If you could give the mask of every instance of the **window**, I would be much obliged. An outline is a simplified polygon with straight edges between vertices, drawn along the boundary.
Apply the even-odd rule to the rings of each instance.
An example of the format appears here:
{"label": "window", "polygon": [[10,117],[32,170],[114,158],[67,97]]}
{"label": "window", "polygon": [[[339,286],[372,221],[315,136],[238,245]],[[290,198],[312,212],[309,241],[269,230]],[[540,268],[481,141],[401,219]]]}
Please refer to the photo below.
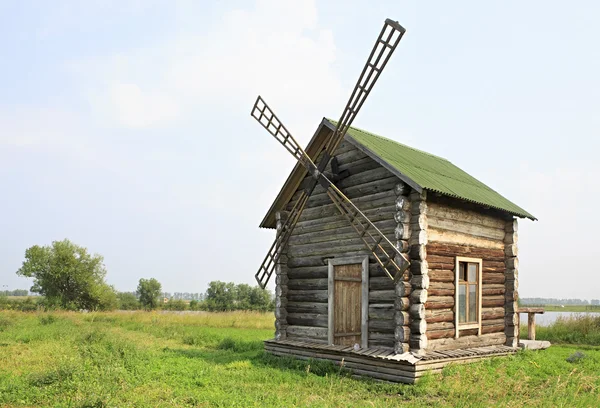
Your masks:
{"label": "window", "polygon": [[455,304],[455,317],[456,337],[459,337],[460,330],[471,329],[478,329],[478,335],[481,334],[481,280],[482,260],[473,258],[457,257],[455,269],[456,271],[456,278],[455,285],[456,289]]}

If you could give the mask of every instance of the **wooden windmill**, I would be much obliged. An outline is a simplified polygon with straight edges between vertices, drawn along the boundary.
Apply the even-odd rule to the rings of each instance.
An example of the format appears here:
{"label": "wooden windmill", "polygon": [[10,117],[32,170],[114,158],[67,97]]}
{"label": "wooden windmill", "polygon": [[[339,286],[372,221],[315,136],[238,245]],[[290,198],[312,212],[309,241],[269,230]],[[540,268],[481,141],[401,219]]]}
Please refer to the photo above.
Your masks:
{"label": "wooden windmill", "polygon": [[[365,215],[334,183],[344,174],[338,174],[334,153],[363,105],[405,32],[404,28],[397,22],[387,19],[381,31],[334,131],[324,145],[324,150],[320,160],[316,163],[312,160],[262,98],[258,96],[251,112],[252,116],[303,165],[312,177],[311,183],[307,185],[291,210],[287,219],[277,235],[255,277],[261,287],[265,288],[292,233],[310,196],[318,183],[322,186],[335,206],[352,226],[381,268],[393,280],[399,279],[410,264],[408,259]],[[332,173],[324,172],[331,163]]]}

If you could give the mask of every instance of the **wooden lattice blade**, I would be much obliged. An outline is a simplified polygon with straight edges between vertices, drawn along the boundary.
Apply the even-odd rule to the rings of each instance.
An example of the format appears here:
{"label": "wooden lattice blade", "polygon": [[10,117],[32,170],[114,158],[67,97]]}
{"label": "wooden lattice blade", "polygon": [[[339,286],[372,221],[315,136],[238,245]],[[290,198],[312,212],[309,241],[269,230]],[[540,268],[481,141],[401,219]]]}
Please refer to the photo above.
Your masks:
{"label": "wooden lattice blade", "polygon": [[296,225],[309,197],[309,195],[304,192],[302,192],[284,223],[278,230],[274,243],[272,244],[259,269],[255,275],[255,277],[260,287],[264,289],[268,283],[278,264],[284,248],[285,248],[293,230]]}
{"label": "wooden lattice blade", "polygon": [[263,98],[259,95],[251,111],[251,116],[256,119],[259,123],[301,163],[306,167],[310,174],[312,174],[316,168],[316,167],[311,158],[306,153],[272,110],[266,103]]}
{"label": "wooden lattice blade", "polygon": [[397,22],[387,19],[386,20],[383,27],[368,58],[367,62],[360,75],[356,85],[344,110],[337,124],[336,130],[333,136],[326,145],[326,150],[331,156],[339,144],[343,139],[348,129],[351,125],[386,65],[389,59],[395,50],[406,30]]}

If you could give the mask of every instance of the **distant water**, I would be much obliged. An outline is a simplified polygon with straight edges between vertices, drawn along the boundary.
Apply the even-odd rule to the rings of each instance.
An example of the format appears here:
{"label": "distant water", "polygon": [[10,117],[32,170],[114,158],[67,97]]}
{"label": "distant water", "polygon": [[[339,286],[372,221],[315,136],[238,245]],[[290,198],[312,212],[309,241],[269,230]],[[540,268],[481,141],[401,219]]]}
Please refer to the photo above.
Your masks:
{"label": "distant water", "polygon": [[[546,312],[543,314],[536,314],[536,325],[546,326],[552,324],[559,317],[568,317],[581,314],[585,314],[595,316],[600,316],[600,313],[596,312]],[[527,324],[528,318],[528,313],[521,313],[520,318],[521,324]]]}

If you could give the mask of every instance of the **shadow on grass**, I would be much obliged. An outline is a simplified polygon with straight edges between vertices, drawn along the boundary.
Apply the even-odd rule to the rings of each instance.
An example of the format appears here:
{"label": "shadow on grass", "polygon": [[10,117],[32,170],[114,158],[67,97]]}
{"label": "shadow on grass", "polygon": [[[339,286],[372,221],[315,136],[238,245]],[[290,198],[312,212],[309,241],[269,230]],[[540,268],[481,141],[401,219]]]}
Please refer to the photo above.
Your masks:
{"label": "shadow on grass", "polygon": [[301,375],[313,374],[319,376],[347,376],[350,374],[348,370],[330,361],[318,360],[302,360],[291,357],[278,357],[264,352],[263,341],[251,341],[235,339],[227,337],[220,341],[216,347],[206,347],[195,349],[189,349],[164,347],[163,352],[192,359],[201,359],[212,364],[225,365],[238,361],[249,361],[254,367],[274,368],[282,370],[291,371]]}

